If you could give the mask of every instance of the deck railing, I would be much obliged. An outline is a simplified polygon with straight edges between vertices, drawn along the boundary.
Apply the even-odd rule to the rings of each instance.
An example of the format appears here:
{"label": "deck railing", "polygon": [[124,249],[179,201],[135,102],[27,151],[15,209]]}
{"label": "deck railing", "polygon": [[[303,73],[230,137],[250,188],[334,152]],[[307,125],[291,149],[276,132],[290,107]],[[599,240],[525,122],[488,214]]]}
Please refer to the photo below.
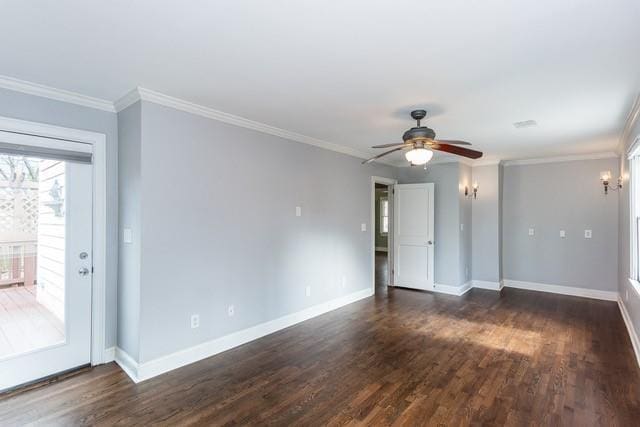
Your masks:
{"label": "deck railing", "polygon": [[20,240],[18,241],[4,241],[0,242],[0,287],[11,285],[18,285],[22,284],[28,286],[34,285],[36,281],[36,260],[37,240]]}

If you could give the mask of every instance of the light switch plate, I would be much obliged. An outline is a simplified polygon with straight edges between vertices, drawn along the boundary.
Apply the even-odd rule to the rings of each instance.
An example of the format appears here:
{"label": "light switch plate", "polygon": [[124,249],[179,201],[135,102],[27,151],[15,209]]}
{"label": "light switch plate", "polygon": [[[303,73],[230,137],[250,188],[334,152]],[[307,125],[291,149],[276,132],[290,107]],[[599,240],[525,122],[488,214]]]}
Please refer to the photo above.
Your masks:
{"label": "light switch plate", "polygon": [[311,296],[311,287],[309,286],[307,286],[305,290],[306,295],[307,297]]}
{"label": "light switch plate", "polygon": [[528,235],[530,236],[532,236],[536,233],[535,232],[534,228],[529,228],[528,231]]}
{"label": "light switch plate", "polygon": [[367,228],[365,223],[362,223],[361,226],[361,231],[364,232],[365,232]]}
{"label": "light switch plate", "polygon": [[460,225],[460,231],[464,231],[464,225],[462,222]]}
{"label": "light switch plate", "polygon": [[588,239],[592,238],[592,230],[587,229],[587,230],[584,231],[584,237]]}
{"label": "light switch plate", "polygon": [[301,208],[300,206],[296,206],[295,210],[296,216],[296,217],[300,217],[301,215]]}
{"label": "light switch plate", "polygon": [[123,242],[128,244],[132,243],[132,229],[128,228],[124,228],[123,231]]}
{"label": "light switch plate", "polygon": [[565,230],[560,230],[559,234],[561,238],[565,238],[566,237],[566,233]]}

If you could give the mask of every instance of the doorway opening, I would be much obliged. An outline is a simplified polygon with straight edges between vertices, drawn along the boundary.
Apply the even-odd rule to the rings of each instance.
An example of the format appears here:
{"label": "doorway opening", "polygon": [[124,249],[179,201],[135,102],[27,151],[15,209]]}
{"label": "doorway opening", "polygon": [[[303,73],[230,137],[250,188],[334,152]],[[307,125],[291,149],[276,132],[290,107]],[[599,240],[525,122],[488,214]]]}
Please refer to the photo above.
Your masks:
{"label": "doorway opening", "polygon": [[65,270],[64,266],[65,212],[64,196],[65,192],[65,162],[6,154],[0,154],[0,320],[0,359],[29,352],[61,343],[65,341]]}
{"label": "doorway opening", "polygon": [[372,177],[372,220],[373,272],[373,286],[375,294],[380,295],[386,295],[388,286],[393,286],[392,267],[392,262],[393,254],[392,250],[393,230],[393,187],[395,180],[379,177]]}
{"label": "doorway opening", "polygon": [[389,250],[388,244],[390,227],[389,186],[381,183],[375,183],[375,226],[374,230],[375,236],[375,283],[376,293],[386,292],[386,289],[389,283],[389,276],[390,272],[389,265],[389,258],[388,254]]}

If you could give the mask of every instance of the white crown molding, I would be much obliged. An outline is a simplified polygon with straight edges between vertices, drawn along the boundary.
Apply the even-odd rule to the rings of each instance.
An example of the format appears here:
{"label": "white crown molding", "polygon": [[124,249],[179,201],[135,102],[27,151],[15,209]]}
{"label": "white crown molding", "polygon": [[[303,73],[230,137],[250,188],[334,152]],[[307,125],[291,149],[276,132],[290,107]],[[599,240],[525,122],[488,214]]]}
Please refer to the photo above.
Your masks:
{"label": "white crown molding", "polygon": [[[371,158],[370,154],[355,149],[304,135],[217,110],[157,92],[142,87],[138,87],[125,95],[114,103],[116,111],[121,111],[136,102],[141,100],[169,107],[174,109],[212,119],[218,121],[294,141],[364,159]],[[379,163],[390,164],[386,161],[376,161]]]}
{"label": "white crown molding", "polygon": [[631,109],[628,114],[626,119],[625,124],[620,135],[618,147],[618,151],[621,155],[625,153],[624,147],[632,129],[637,121],[640,117],[640,92],[636,97]]}
{"label": "white crown molding", "polygon": [[0,88],[2,88],[27,94],[46,98],[54,100],[78,105],[110,112],[116,112],[115,108],[112,102],[97,98],[61,89],[59,89],[6,76],[0,76]]}
{"label": "white crown molding", "polygon": [[614,152],[604,152],[600,153],[596,153],[577,155],[560,156],[556,157],[537,158],[516,160],[509,160],[501,162],[505,166],[512,166],[527,165],[549,163],[566,162],[575,161],[592,160],[614,158],[619,158],[618,154]]}

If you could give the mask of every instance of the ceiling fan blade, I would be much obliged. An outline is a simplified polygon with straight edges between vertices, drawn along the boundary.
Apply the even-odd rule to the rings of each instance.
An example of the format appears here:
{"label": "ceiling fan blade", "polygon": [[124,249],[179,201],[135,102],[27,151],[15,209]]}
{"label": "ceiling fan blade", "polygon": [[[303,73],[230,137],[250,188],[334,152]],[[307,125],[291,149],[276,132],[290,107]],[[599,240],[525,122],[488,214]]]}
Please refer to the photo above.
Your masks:
{"label": "ceiling fan blade", "polygon": [[394,143],[392,144],[387,144],[372,146],[372,148],[387,148],[396,147],[404,145],[406,145],[406,143]]}
{"label": "ceiling fan blade", "polygon": [[405,147],[399,147],[382,153],[376,156],[366,160],[362,162],[362,164],[366,164],[371,162],[386,155],[396,151],[402,150]]}
{"label": "ceiling fan blade", "polygon": [[435,140],[434,142],[438,143],[442,143],[456,145],[472,145],[471,143],[463,141],[457,140]]}
{"label": "ceiling fan blade", "polygon": [[481,152],[453,145],[445,144],[435,144],[429,148],[431,149],[445,152],[473,159],[477,159],[482,157],[483,153]]}

